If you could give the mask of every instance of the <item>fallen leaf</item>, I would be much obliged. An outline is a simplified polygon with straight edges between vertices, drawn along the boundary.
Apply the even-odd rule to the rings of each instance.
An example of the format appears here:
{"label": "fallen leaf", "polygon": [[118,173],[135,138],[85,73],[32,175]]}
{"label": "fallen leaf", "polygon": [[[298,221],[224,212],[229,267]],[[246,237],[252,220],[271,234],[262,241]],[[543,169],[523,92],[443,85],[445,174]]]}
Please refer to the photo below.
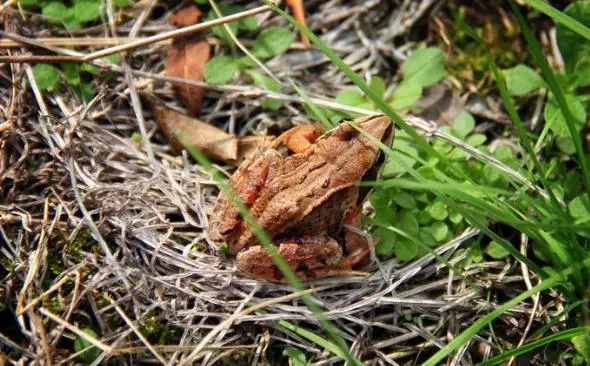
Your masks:
{"label": "fallen leaf", "polygon": [[155,105],[153,111],[155,120],[169,140],[170,144],[176,151],[180,151],[186,146],[194,147],[213,158],[217,160],[235,162],[238,157],[238,139],[234,136],[227,133],[209,124],[178,112],[172,109],[159,105]]}
{"label": "fallen leaf", "polygon": [[274,136],[250,136],[236,137],[200,120],[181,113],[157,103],[153,108],[154,118],[156,122],[168,139],[170,144],[177,153],[189,146],[197,148],[204,153],[217,160],[224,161],[233,164],[238,165],[250,155],[257,152],[263,146],[270,146],[270,143],[274,140]]}
{"label": "fallen leaf", "polygon": [[[210,45],[200,33],[190,35],[174,37],[172,44],[168,50],[166,61],[166,74],[169,76],[183,78],[188,80],[203,81],[205,66],[211,55]],[[204,95],[204,88],[185,85],[175,85],[175,88],[180,98],[192,116],[198,116]],[[196,5],[190,5],[171,15],[169,20],[174,25],[183,27],[198,23],[202,13]]]}
{"label": "fallen leaf", "polygon": [[179,27],[184,27],[192,25],[198,23],[203,14],[199,8],[195,5],[190,5],[185,7],[170,15],[169,20],[172,25]]}

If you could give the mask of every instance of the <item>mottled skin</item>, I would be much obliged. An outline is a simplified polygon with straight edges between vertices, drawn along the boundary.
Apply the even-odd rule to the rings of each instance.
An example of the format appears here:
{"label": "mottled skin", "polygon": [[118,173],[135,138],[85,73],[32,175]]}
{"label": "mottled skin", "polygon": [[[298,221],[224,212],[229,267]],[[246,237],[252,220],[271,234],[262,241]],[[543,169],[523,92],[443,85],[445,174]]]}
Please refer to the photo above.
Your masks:
{"label": "mottled skin", "polygon": [[[352,127],[351,123],[363,129],[377,139],[390,144],[393,137],[393,123],[385,116],[362,117],[350,123],[345,122],[327,133],[305,148],[303,152],[284,157],[277,150],[269,148],[243,162],[229,181],[239,196],[277,247],[280,253],[300,278],[308,280],[346,273],[366,258],[370,250],[365,238],[346,229],[344,225],[360,227],[359,183],[376,162],[379,155],[379,147]],[[227,242],[231,253],[237,256],[238,269],[258,279],[280,282],[285,280],[258,241],[254,233],[242,219],[229,199],[221,193],[214,208],[209,224],[209,235],[212,240]],[[344,240],[344,249],[338,242]]]}

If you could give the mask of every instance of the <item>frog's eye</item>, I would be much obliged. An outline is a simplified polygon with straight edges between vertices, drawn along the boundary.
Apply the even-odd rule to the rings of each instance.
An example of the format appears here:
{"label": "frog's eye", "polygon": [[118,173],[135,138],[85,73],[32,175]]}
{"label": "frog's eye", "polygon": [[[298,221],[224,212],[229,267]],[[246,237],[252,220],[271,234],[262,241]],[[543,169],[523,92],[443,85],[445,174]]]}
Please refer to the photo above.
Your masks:
{"label": "frog's eye", "polygon": [[356,130],[355,130],[349,126],[345,126],[349,128],[343,128],[342,131],[341,136],[342,140],[347,141],[349,141],[356,137],[357,133],[358,134]]}

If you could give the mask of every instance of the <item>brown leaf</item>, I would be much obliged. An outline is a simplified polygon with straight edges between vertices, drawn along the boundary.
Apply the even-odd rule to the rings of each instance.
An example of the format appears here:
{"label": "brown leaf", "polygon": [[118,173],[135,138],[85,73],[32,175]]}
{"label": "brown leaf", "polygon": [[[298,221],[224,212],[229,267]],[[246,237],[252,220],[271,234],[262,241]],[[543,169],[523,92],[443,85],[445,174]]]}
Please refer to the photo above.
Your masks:
{"label": "brown leaf", "polygon": [[170,23],[175,26],[180,27],[184,27],[192,25],[198,23],[203,13],[201,11],[196,5],[192,4],[185,7],[172,14],[169,18]]}
{"label": "brown leaf", "polygon": [[[180,36],[173,39],[173,43],[168,50],[166,62],[166,74],[169,76],[182,78],[190,80],[201,81],[204,79],[204,72],[205,66],[211,55],[211,50],[209,44],[200,33],[195,35]],[[175,85],[175,88],[180,98],[189,111],[191,115],[198,117],[204,94],[204,88],[185,85]],[[194,5],[191,5],[182,9],[170,16],[170,23],[181,27],[196,24],[199,20],[202,14],[200,10]]]}
{"label": "brown leaf", "polygon": [[161,105],[155,105],[153,109],[155,120],[169,140],[173,148],[178,151],[182,150],[185,146],[195,147],[215,159],[224,161],[235,162],[238,157],[238,141],[236,137],[225,132],[209,124],[194,118],[188,116]]}

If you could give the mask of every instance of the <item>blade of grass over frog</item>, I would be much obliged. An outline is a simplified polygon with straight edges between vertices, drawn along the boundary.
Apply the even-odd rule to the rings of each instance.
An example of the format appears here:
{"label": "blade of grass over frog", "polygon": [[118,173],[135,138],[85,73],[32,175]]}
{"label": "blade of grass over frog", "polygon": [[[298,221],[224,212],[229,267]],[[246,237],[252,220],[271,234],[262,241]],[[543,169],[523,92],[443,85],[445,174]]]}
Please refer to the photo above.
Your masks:
{"label": "blade of grass over frog", "polygon": [[576,327],[578,328],[569,329],[556,333],[538,340],[527,343],[519,347],[503,353],[478,364],[476,366],[490,366],[499,364],[516,356],[527,353],[541,346],[557,341],[564,341],[583,334],[590,331],[590,327]]}
{"label": "blade of grass over frog", "polygon": [[[525,263],[530,269],[546,277],[545,271],[517,250],[515,249],[513,245],[492,231],[480,220],[476,214],[471,214],[435,186],[431,190],[448,205],[458,212],[461,212],[464,217],[473,225],[480,229],[484,233],[497,242],[507,251],[520,261]],[[350,125],[360,132],[368,139],[375,144],[391,158],[395,158],[393,150],[356,125]],[[418,173],[411,167],[401,160],[397,162],[410,174],[416,179],[423,183],[428,183],[428,180]],[[477,206],[483,204],[487,206],[491,211],[497,209],[481,199],[466,195],[465,197],[472,205]],[[510,215],[510,212],[505,212],[504,215]],[[480,214],[487,212],[484,209]]]}
{"label": "blade of grass over frog", "polygon": [[429,145],[427,141],[412,128],[380,97],[364,82],[360,76],[356,73],[333,51],[318,37],[306,27],[299,23],[295,19],[272,3],[268,0],[263,0],[270,8],[282,16],[310,39],[314,45],[332,61],[356,86],[360,88],[371,101],[384,113],[389,117],[402,129],[420,145],[427,153],[438,158],[449,170],[454,172],[466,180],[471,180],[471,177],[467,176],[462,170],[458,169],[436,150]]}
{"label": "blade of grass over frog", "polygon": [[398,228],[394,227],[390,225],[385,225],[375,222],[374,221],[374,225],[395,233],[406,238],[410,240],[422,248],[437,259],[447,267],[451,271],[452,271],[463,279],[467,285],[477,292],[480,293],[480,288],[475,285],[474,283],[464,276],[462,270],[458,268],[451,263],[446,259],[440,255],[433,249],[419,240]]}
{"label": "blade of grass over frog", "polygon": [[[460,334],[446,346],[435,354],[422,365],[427,366],[433,366],[437,365],[445,358],[472,338],[480,330],[486,326],[492,321],[510,309],[533,295],[557,285],[562,281],[566,280],[572,274],[573,268],[568,268],[547,278],[537,285],[526,291],[500,306],[475,322]],[[590,258],[582,262],[583,266],[590,266]]]}
{"label": "blade of grass over frog", "polygon": [[556,78],[533,33],[517,5],[513,0],[509,0],[510,5],[527,43],[535,60],[541,69],[543,76],[559,105],[566,122],[568,129],[573,140],[578,157],[578,163],[582,171],[586,191],[590,191],[590,171],[588,170],[587,163],[585,158],[580,135],[575,129],[574,124],[574,118],[571,112],[562,89]]}
{"label": "blade of grass over frog", "polygon": [[[520,140],[524,146],[533,162],[534,166],[540,173],[540,178],[543,186],[549,194],[550,200],[553,206],[555,214],[559,215],[563,213],[560,203],[552,190],[545,177],[546,173],[545,170],[537,158],[535,151],[520,117],[517,111],[514,103],[508,92],[504,77],[500,72],[493,58],[488,50],[487,58],[501,96],[504,102],[505,107],[515,125]],[[475,32],[474,34],[477,40],[481,41]]]}
{"label": "blade of grass over frog", "polygon": [[564,13],[556,9],[546,2],[541,0],[522,0],[523,2],[541,12],[552,18],[556,23],[560,23],[585,38],[590,40],[590,28],[581,23]]}
{"label": "blade of grass over frog", "polygon": [[[340,347],[345,359],[351,364],[356,361],[352,356],[344,339],[338,335],[337,330],[333,324],[323,316],[323,312],[310,295],[304,292],[305,286],[292,270],[284,259],[278,252],[276,248],[262,227],[258,224],[256,220],[249,212],[247,208],[240,200],[233,189],[225,180],[220,172],[214,168],[212,164],[207,157],[196,148],[184,142],[183,145],[195,159],[220,185],[223,192],[228,196],[248,225],[252,230],[265,250],[269,253],[274,262],[292,287],[299,291],[302,291],[302,298],[307,307],[313,312],[324,329],[336,344]],[[184,140],[183,136],[177,136],[182,143]]]}
{"label": "blade of grass over frog", "polygon": [[327,131],[335,127],[328,119],[321,110],[313,102],[309,97],[306,92],[302,89],[289,77],[287,77],[292,86],[298,94],[305,102],[305,104],[309,107],[312,112],[321,122],[323,126]]}

